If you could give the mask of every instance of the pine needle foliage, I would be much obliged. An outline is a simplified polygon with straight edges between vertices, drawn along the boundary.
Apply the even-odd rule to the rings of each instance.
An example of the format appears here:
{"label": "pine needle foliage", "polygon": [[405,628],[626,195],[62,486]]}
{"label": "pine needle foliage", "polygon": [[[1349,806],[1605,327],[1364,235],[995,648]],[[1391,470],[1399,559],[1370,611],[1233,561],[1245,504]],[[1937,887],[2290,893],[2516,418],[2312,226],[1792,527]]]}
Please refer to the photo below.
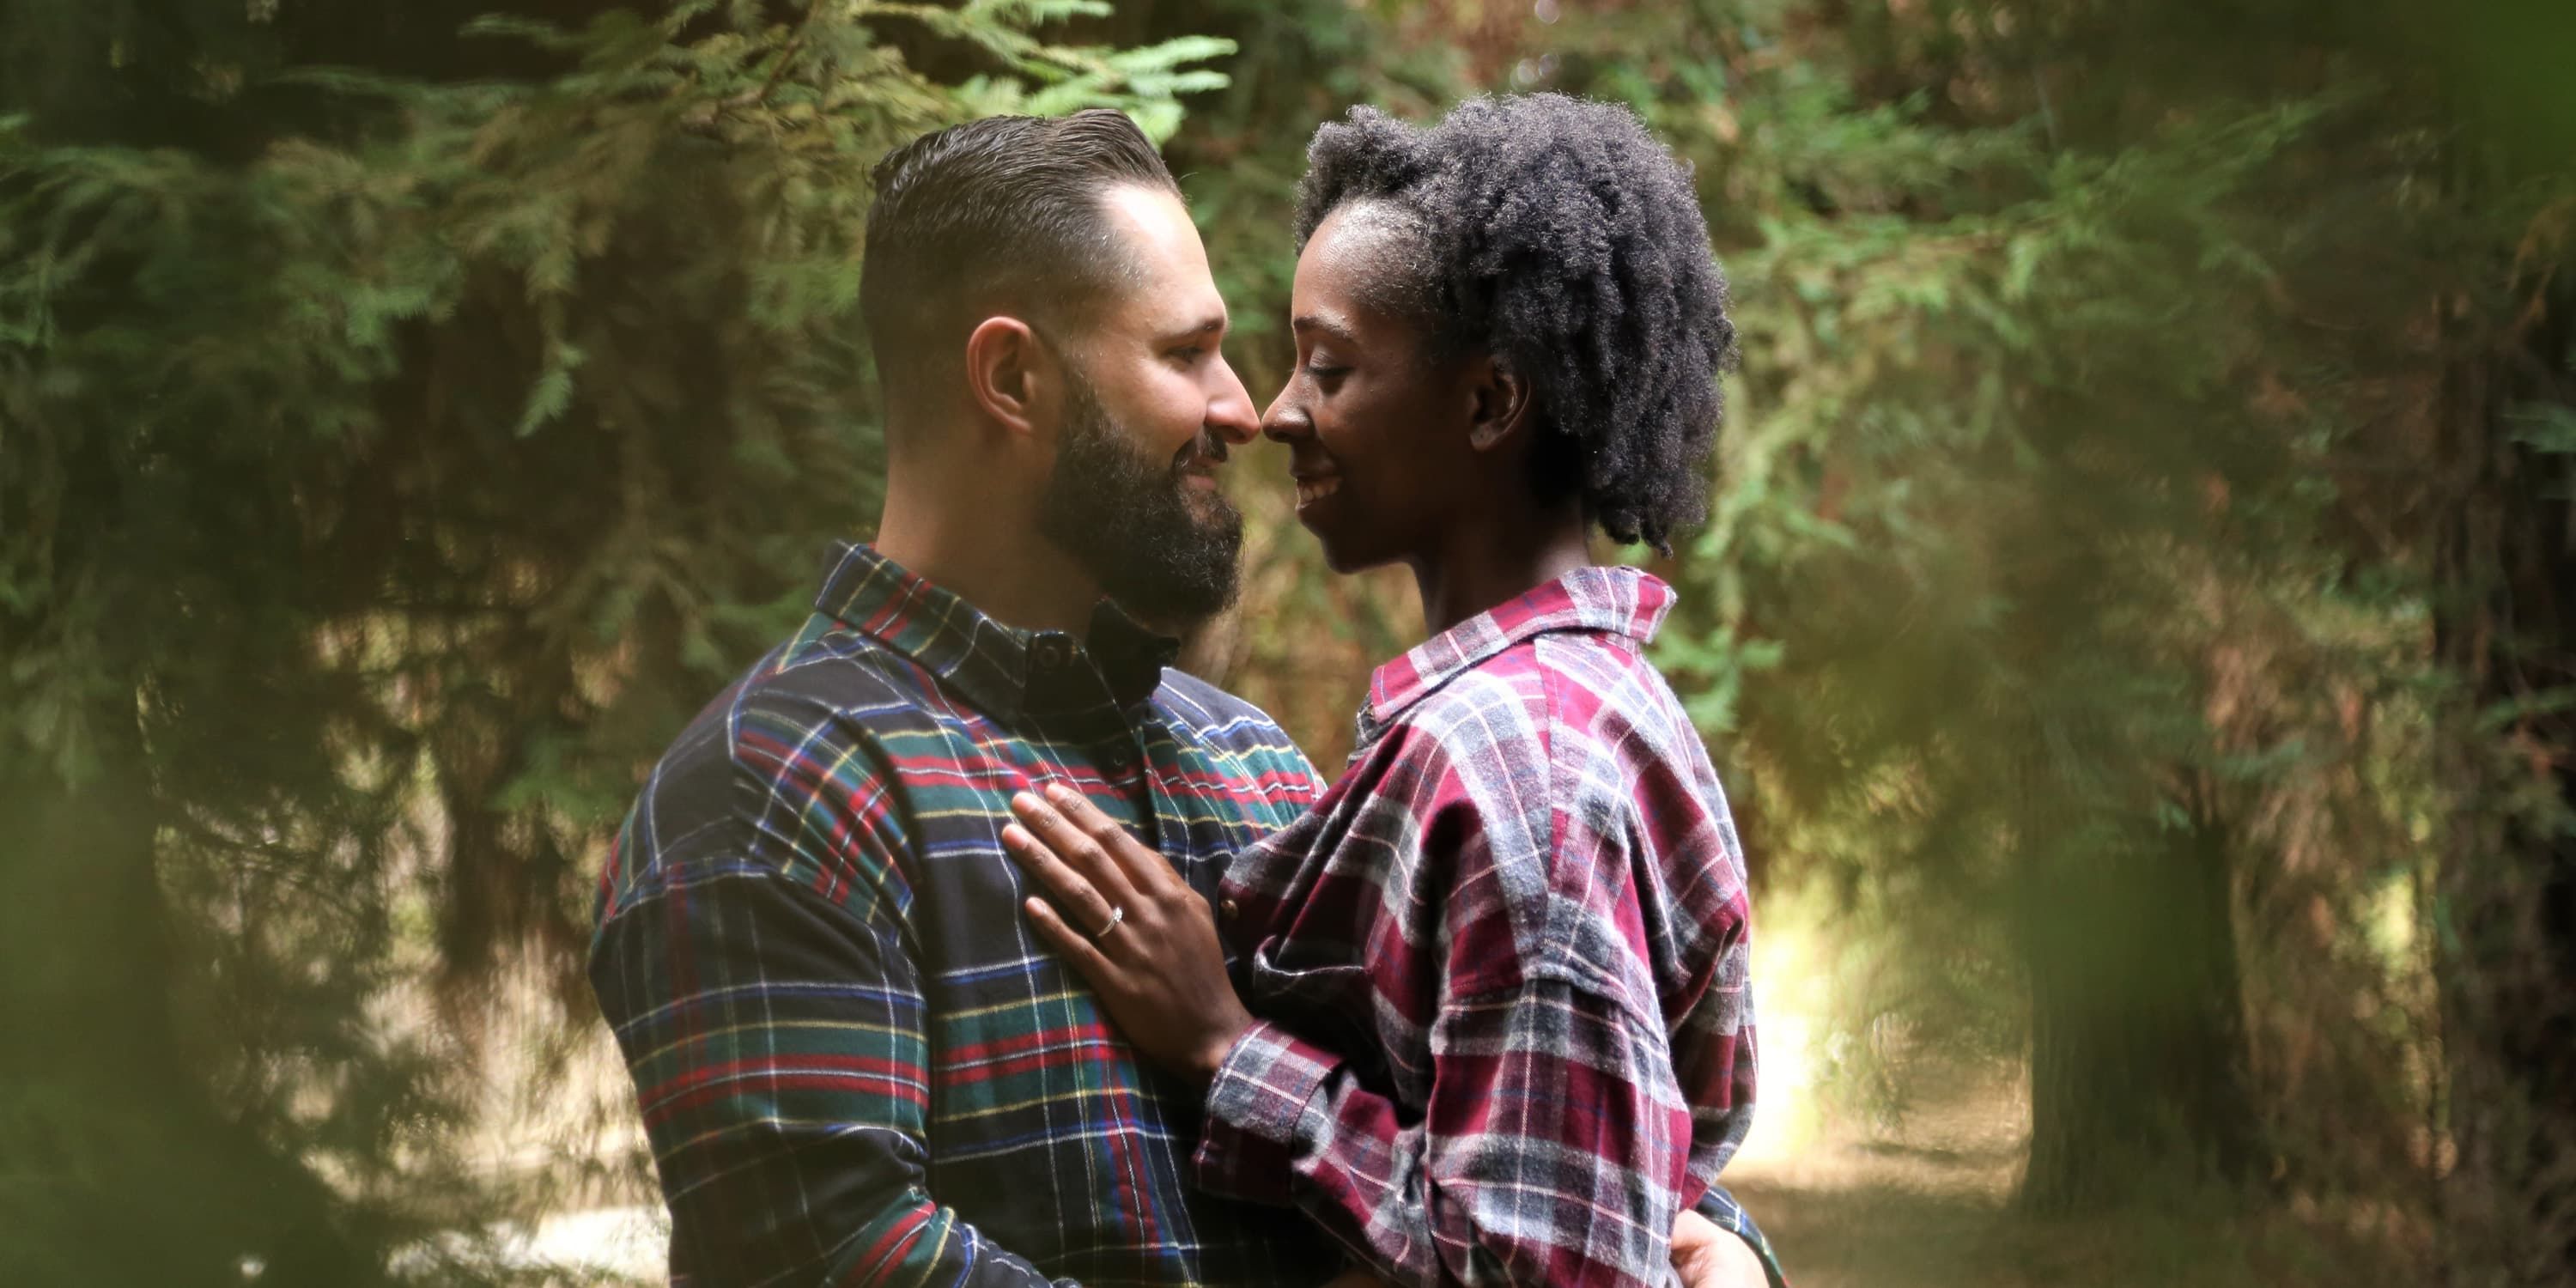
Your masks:
{"label": "pine needle foliage", "polygon": [[[1055,32],[1103,3],[689,3],[649,11],[562,5],[420,29],[427,5],[362,19],[301,5],[134,7],[13,3],[1,15],[53,61],[47,76],[12,80],[0,133],[0,801],[0,965],[10,977],[0,1116],[0,1276],[19,1283],[354,1283],[497,1275],[474,1243],[423,1241],[515,1210],[515,1178],[465,1160],[453,1135],[476,1083],[469,1035],[507,970],[533,963],[578,1025],[590,871],[639,770],[720,682],[795,618],[828,538],[861,534],[882,479],[873,397],[855,305],[869,166],[894,142],[977,113],[1120,106],[1167,135],[1228,45],[1200,38],[1118,49],[1065,43]],[[908,50],[969,72],[933,78]]]}

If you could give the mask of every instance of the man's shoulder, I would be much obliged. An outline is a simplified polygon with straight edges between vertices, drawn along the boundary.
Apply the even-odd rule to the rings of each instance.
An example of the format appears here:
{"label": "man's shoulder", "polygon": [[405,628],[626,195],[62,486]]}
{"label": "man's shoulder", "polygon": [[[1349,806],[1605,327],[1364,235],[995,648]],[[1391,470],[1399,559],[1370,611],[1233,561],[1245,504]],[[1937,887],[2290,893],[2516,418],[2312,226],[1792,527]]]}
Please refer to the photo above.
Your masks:
{"label": "man's shoulder", "polygon": [[1198,677],[1175,668],[1166,668],[1152,700],[1167,718],[1206,741],[1239,754],[1283,755],[1304,761],[1293,740],[1275,720],[1257,706]]}
{"label": "man's shoulder", "polygon": [[[893,747],[906,736],[936,735],[934,679],[907,658],[863,634],[811,624],[761,657],[709,701],[670,744],[644,781],[624,825],[605,882],[610,903],[620,904],[651,886],[709,868],[757,865],[793,869],[781,856],[758,857],[776,828],[753,826],[756,815],[824,793],[856,809],[889,794],[869,790]],[[883,823],[900,821],[885,809]]]}

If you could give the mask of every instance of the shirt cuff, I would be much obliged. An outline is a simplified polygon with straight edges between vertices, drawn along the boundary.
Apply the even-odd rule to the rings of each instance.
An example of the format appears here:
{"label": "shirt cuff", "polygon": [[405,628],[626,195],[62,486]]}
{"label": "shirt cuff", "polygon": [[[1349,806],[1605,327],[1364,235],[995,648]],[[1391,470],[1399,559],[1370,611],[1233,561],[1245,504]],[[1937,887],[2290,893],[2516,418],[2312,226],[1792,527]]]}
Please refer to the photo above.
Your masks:
{"label": "shirt cuff", "polygon": [[1788,1288],[1787,1277],[1774,1249],[1747,1210],[1723,1186],[1712,1183],[1693,1207],[1700,1215],[1744,1240],[1756,1254],[1763,1267],[1770,1288]]}
{"label": "shirt cuff", "polygon": [[1199,1188],[1224,1197],[1285,1207],[1292,1203],[1291,1182],[1299,1142],[1320,1136],[1324,1111],[1318,1100],[1323,1083],[1340,1061],[1330,1053],[1270,1023],[1256,1020],[1229,1050],[1218,1069],[1207,1096],[1200,1142],[1193,1161]]}

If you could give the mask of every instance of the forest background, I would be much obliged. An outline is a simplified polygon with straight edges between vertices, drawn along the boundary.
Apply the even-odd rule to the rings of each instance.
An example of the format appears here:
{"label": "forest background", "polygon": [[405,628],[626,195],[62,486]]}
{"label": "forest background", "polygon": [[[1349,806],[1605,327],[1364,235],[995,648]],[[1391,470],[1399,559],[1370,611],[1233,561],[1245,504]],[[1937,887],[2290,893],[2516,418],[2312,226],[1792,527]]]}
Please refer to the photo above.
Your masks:
{"label": "forest background", "polygon": [[[1260,398],[1284,372],[1289,201],[1312,126],[1362,101],[1426,120],[1466,93],[1550,88],[1630,103],[1693,165],[1745,338],[1709,525],[1654,567],[1684,594],[1657,650],[1726,772],[1756,869],[1766,1020],[1765,1135],[1733,1178],[1805,1284],[2576,1284],[2576,658],[2576,279],[2576,9],[2506,0],[2441,8],[2376,0],[1210,0],[1206,3],[484,0],[0,0],[0,1034],[0,1278],[14,1284],[540,1283],[611,1278],[595,1213],[650,1211],[648,1167],[580,974],[593,874],[640,773],[694,708],[798,617],[828,540],[865,533],[882,481],[874,397],[854,301],[869,163],[906,136],[981,113],[1119,105],[1167,142],[1238,323],[1230,355]],[[1413,642],[1420,618],[1402,573],[1331,578],[1292,519],[1282,459],[1247,450],[1228,485],[1250,516],[1246,603],[1193,641],[1191,665],[1275,711],[1321,764],[1338,763],[1368,666]]]}

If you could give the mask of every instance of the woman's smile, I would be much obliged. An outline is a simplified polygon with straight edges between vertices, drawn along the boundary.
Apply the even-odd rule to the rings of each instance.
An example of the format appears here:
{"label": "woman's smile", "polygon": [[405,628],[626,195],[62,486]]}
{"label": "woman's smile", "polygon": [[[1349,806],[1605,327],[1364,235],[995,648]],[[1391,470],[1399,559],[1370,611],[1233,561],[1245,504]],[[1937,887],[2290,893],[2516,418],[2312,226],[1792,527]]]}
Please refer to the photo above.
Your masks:
{"label": "woman's smile", "polygon": [[1336,474],[1294,476],[1297,496],[1297,508],[1302,513],[1310,507],[1337,492],[1342,482]]}

